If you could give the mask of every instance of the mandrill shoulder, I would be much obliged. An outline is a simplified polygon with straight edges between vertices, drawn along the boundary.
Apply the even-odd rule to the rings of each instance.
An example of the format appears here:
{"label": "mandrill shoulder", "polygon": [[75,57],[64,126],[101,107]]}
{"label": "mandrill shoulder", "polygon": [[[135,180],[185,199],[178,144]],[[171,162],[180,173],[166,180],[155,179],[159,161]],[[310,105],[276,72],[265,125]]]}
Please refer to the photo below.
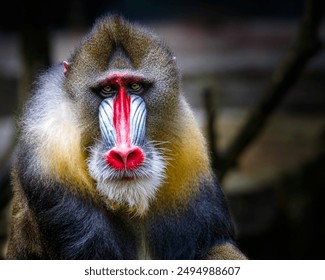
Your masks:
{"label": "mandrill shoulder", "polygon": [[35,89],[31,98],[27,103],[26,107],[21,120],[21,128],[20,146],[28,149],[28,155],[29,163],[26,172],[33,174],[40,174],[44,178],[49,178],[69,187],[74,192],[83,192],[88,195],[95,195],[93,182],[89,175],[86,163],[87,153],[82,137],[85,129],[80,118],[76,112],[78,109],[65,91],[63,83],[64,79],[62,63],[51,68],[39,76]]}
{"label": "mandrill shoulder", "polygon": [[216,182],[206,182],[203,177],[196,192],[189,197],[187,202],[181,203],[177,205],[169,205],[150,214],[150,226],[148,232],[150,243],[152,258],[163,259],[202,259],[213,256],[219,256],[219,252],[216,248],[228,244],[232,244],[233,240],[234,230],[227,207],[225,198],[220,188]]}

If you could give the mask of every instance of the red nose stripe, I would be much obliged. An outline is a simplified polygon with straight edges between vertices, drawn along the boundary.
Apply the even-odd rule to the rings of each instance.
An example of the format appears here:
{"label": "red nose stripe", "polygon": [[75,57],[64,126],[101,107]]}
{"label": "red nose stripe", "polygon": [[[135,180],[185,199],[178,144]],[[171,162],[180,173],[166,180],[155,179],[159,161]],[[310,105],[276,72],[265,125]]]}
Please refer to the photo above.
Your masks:
{"label": "red nose stripe", "polygon": [[115,128],[116,134],[116,138],[117,146],[124,146],[129,147],[131,146],[130,131],[130,105],[131,97],[127,95],[125,88],[121,86],[116,97],[114,100],[113,105],[113,124]]}
{"label": "red nose stripe", "polygon": [[108,165],[117,170],[127,169],[130,170],[134,170],[142,164],[144,160],[144,154],[142,150],[138,147],[132,146],[130,127],[131,105],[131,96],[127,94],[125,85],[121,81],[121,80],[118,76],[115,82],[119,85],[117,94],[113,101],[113,125],[115,129],[116,135],[116,147],[112,148],[106,155],[106,161]]}

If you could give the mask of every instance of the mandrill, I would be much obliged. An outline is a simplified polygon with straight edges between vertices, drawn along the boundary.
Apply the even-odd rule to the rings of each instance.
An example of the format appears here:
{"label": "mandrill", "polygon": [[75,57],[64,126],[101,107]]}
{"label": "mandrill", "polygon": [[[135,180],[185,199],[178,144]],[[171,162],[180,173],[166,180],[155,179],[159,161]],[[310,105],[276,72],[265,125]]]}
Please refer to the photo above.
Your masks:
{"label": "mandrill", "polygon": [[12,172],[12,179],[14,191],[11,229],[7,253],[7,259],[246,259],[237,247],[233,235],[233,226],[224,195],[210,167],[206,144],[180,88],[180,76],[174,55],[157,36],[140,26],[130,23],[121,17],[112,15],[100,18],[69,59],[40,75],[20,121],[20,133],[19,146]]}

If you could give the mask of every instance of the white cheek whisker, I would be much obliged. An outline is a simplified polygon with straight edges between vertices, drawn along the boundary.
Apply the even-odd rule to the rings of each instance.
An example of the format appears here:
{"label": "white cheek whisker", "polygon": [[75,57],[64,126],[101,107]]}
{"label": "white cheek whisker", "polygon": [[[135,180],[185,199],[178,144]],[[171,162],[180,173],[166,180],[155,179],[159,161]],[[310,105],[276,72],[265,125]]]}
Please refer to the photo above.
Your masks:
{"label": "white cheek whisker", "polygon": [[172,142],[168,141],[164,141],[150,140],[150,144],[151,143],[156,146],[169,144]]}
{"label": "white cheek whisker", "polygon": [[171,154],[172,151],[168,148],[164,146],[165,147],[159,147],[159,145],[165,145],[171,143],[167,141],[150,141],[150,144],[152,144],[157,152],[158,152],[165,162],[167,164],[173,167],[173,165],[171,162],[175,160],[175,159]]}

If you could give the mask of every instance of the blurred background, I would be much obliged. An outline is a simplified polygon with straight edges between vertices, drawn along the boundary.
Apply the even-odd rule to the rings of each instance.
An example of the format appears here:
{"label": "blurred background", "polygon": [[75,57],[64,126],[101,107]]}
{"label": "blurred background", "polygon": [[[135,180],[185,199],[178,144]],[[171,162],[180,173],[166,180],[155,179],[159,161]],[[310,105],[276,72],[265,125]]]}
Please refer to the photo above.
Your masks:
{"label": "blurred background", "polygon": [[321,42],[325,42],[325,29],[322,0],[268,0],[262,1],[220,0],[184,1],[161,0],[157,1],[139,0],[102,1],[98,0],[20,1],[9,2],[7,8],[1,7],[0,16],[0,258],[4,258],[3,251],[7,237],[11,196],[9,172],[16,141],[16,122],[35,76],[50,65],[66,60],[97,17],[109,13],[117,13],[147,26],[162,37],[175,53],[183,75],[184,94],[194,110],[200,125],[209,142],[214,167],[229,201],[231,212],[234,219],[239,247],[252,259],[324,259],[325,244],[325,120],[325,53]]}

